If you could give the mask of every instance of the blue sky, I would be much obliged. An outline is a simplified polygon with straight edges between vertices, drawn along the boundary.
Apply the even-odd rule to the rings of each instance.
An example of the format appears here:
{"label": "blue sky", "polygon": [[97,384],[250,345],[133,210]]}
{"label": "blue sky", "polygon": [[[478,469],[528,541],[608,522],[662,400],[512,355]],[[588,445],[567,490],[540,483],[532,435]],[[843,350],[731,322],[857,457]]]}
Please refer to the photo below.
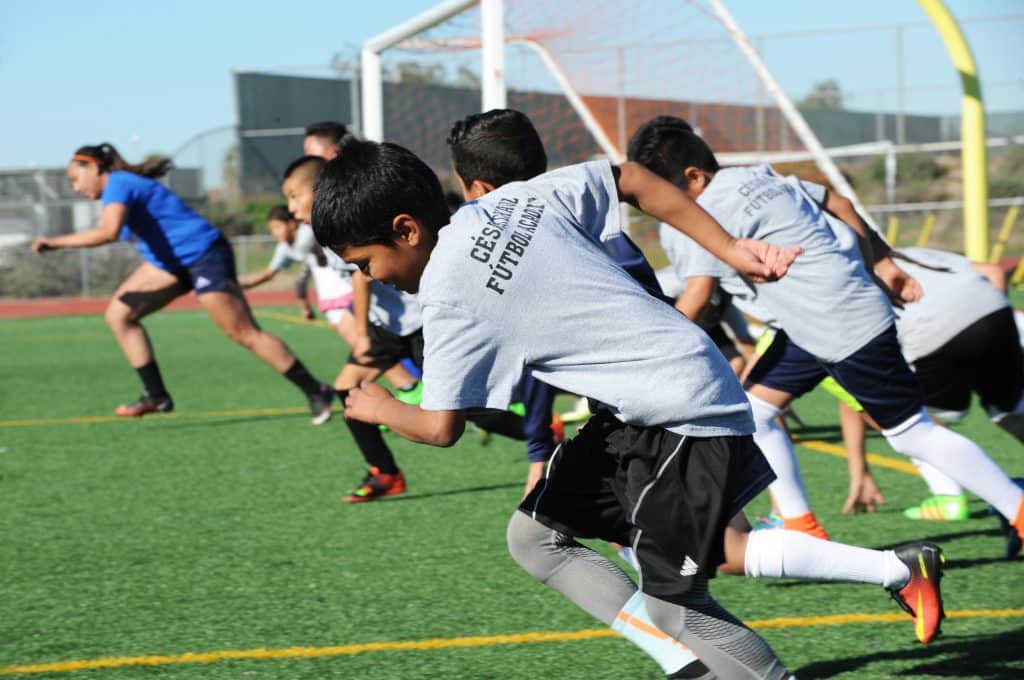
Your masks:
{"label": "blue sky", "polygon": [[[158,3],[118,0],[68,1],[4,0],[0,5],[0,168],[63,165],[73,149],[82,144],[111,141],[131,157],[150,151],[170,152],[199,131],[234,122],[232,70],[280,71],[297,65],[304,74],[317,74],[314,65],[327,63],[335,52],[352,53],[363,40],[434,4],[436,0],[388,0],[373,3],[338,0],[215,2],[192,0]],[[815,0],[732,0],[728,5],[741,25],[750,35],[820,28],[922,21],[925,15],[913,0],[861,0],[853,4]],[[881,33],[864,33],[862,47],[853,55],[838,49],[808,63],[805,50],[791,49],[799,40],[768,38],[765,58],[787,91],[798,96],[816,82],[842,70],[841,84],[854,93],[853,106],[871,108],[871,88],[893,84],[891,44],[872,44]],[[993,110],[1024,110],[1024,52],[1020,39],[1024,21],[965,25],[983,77],[988,103]],[[956,113],[956,76],[931,29],[916,29],[906,32],[905,81],[920,89],[907,91],[907,110],[925,113]],[[957,19],[1024,13],[1021,0],[946,0]],[[862,66],[850,69],[851,58]]]}

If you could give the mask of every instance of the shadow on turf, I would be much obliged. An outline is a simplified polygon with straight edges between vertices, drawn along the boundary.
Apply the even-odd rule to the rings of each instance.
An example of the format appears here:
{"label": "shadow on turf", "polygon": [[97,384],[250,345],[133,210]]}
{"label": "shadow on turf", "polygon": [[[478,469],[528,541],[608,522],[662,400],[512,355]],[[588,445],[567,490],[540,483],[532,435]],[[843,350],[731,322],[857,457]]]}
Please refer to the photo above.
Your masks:
{"label": "shadow on turf", "polygon": [[475,493],[513,488],[521,488],[523,484],[522,480],[517,482],[465,488],[439,492],[415,494],[406,494],[396,497],[391,497],[381,498],[376,501],[378,503],[383,502],[390,503],[419,500],[430,498],[444,497],[471,493]]}
{"label": "shadow on turf", "polygon": [[297,420],[298,418],[297,414],[286,414],[277,414],[229,417],[212,417],[208,419],[188,421],[178,421],[166,424],[161,423],[161,430],[168,429],[180,429],[213,427],[227,425],[245,424],[257,421],[265,422],[272,420],[288,419]]}
{"label": "shadow on turf", "polygon": [[[1019,664],[1022,660],[1021,642],[1024,638],[1024,626],[1014,630],[994,635],[959,637],[940,640],[928,646],[917,645],[898,651],[886,651],[814,663],[795,670],[795,675],[803,680],[819,678],[830,678],[840,674],[858,671],[870,671],[864,667],[874,663],[890,661],[917,661],[917,664],[885,677],[926,675],[934,677],[1010,678],[1021,677],[1022,670]],[[1011,668],[1010,662],[1017,662],[1017,668]]]}

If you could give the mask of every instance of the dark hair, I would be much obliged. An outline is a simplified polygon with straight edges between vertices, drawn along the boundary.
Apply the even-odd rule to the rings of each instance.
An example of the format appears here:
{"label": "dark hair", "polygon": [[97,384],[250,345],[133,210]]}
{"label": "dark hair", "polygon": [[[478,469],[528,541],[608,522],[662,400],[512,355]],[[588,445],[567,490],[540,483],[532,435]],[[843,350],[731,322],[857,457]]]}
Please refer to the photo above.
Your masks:
{"label": "dark hair", "polygon": [[642,165],[651,171],[681,188],[685,189],[687,182],[684,176],[685,169],[692,166],[708,172],[717,172],[720,167],[712,151],[703,139],[694,133],[692,127],[684,120],[670,116],[660,116],[641,125],[630,139],[627,152],[628,159]]}
{"label": "dark hair", "polygon": [[349,135],[347,127],[343,123],[332,121],[326,121],[310,124],[305,129],[305,137],[312,136],[326,140],[332,144],[339,145],[344,138]]}
{"label": "dark hair", "polygon": [[448,135],[447,142],[450,147],[455,170],[467,185],[476,179],[498,187],[513,181],[527,180],[547,171],[547,157],[541,140],[535,128],[527,116],[519,111],[508,109],[494,109],[489,111],[470,115],[456,122]]}
{"label": "dark hair", "polygon": [[286,180],[301,169],[309,167],[309,171],[315,181],[316,177],[319,175],[327,161],[318,156],[306,155],[291,162],[286,168],[282,177],[282,181]]}
{"label": "dark hair", "polygon": [[277,205],[271,208],[266,217],[266,221],[273,221],[273,220],[285,222],[294,221],[295,219],[291,212],[288,210],[287,206],[282,204],[283,205]]}
{"label": "dark hair", "polygon": [[434,172],[412,152],[396,144],[354,140],[346,145],[346,152],[327,162],[316,185],[312,216],[312,224],[318,243],[338,249],[353,245],[390,244],[394,241],[392,221],[398,214],[407,214],[419,220],[423,226],[435,232],[448,223],[449,214],[440,182]]}
{"label": "dark hair", "polygon": [[[158,157],[146,160],[138,164],[130,164],[126,162],[113,145],[105,142],[94,146],[88,145],[80,147],[75,151],[74,156],[82,156],[94,159],[101,173],[120,170],[151,178],[157,178],[166,174],[172,167],[171,159],[164,157]],[[72,162],[84,164],[90,162],[78,159],[73,157]]]}

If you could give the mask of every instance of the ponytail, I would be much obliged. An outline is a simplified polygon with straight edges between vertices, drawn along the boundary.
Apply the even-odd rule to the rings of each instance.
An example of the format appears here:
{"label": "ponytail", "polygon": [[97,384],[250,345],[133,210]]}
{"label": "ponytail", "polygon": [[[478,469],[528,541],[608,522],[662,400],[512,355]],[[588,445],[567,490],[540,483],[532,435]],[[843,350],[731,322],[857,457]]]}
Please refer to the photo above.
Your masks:
{"label": "ponytail", "polygon": [[83,146],[76,150],[72,158],[72,162],[85,163],[96,163],[101,173],[119,170],[126,171],[149,178],[157,178],[166,174],[172,167],[171,159],[164,157],[150,159],[138,164],[130,164],[126,162],[113,145],[105,142],[95,146]]}

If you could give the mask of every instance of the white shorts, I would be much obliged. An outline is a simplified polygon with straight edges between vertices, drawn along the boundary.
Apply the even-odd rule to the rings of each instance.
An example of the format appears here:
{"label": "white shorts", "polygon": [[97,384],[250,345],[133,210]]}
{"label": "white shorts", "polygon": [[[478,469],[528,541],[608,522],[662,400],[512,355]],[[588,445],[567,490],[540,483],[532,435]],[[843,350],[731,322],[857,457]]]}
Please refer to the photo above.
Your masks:
{"label": "white shorts", "polygon": [[338,325],[346,314],[350,314],[349,309],[339,308],[327,310],[324,314],[325,318],[330,325]]}

